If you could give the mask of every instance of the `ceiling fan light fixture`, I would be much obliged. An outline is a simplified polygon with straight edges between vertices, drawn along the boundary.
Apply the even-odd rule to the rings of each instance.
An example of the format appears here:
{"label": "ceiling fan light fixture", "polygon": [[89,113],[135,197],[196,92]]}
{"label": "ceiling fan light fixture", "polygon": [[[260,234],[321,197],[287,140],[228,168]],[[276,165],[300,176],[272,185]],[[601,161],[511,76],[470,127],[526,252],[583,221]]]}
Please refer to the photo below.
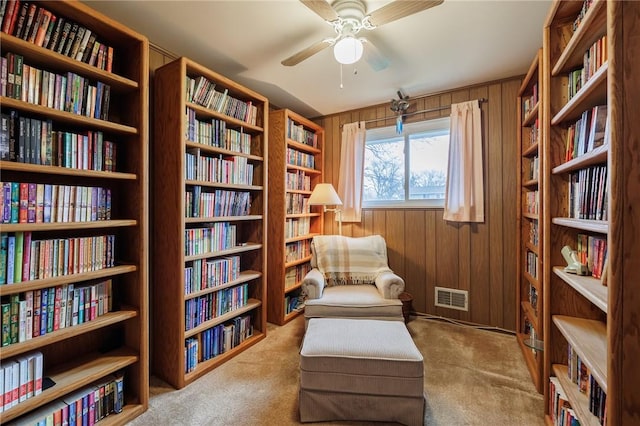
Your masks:
{"label": "ceiling fan light fixture", "polygon": [[347,65],[355,63],[360,60],[363,54],[363,43],[358,39],[350,35],[347,35],[340,39],[334,46],[334,57],[339,63]]}

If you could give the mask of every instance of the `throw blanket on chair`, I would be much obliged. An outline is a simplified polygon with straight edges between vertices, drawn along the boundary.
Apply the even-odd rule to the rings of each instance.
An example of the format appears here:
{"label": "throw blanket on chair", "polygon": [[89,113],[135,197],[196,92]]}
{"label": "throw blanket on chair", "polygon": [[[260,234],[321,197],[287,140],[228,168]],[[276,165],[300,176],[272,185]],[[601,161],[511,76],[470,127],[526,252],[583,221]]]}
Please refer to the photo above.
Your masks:
{"label": "throw blanket on chair", "polygon": [[385,239],[378,235],[363,237],[349,237],[332,235],[314,236],[313,244],[318,270],[324,275],[327,286],[354,284],[372,284],[381,272],[392,272],[388,265]]}

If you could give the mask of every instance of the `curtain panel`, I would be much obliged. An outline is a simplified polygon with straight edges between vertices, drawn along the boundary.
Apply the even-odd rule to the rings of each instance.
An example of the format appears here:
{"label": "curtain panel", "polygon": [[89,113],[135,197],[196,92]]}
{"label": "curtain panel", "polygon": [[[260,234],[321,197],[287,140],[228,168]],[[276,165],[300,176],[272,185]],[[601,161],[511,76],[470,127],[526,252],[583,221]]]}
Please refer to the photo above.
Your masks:
{"label": "curtain panel", "polygon": [[361,222],[363,177],[364,175],[364,161],[366,136],[365,121],[358,122],[345,124],[342,131],[340,163],[338,189],[338,193],[343,203],[342,210],[342,222]]}

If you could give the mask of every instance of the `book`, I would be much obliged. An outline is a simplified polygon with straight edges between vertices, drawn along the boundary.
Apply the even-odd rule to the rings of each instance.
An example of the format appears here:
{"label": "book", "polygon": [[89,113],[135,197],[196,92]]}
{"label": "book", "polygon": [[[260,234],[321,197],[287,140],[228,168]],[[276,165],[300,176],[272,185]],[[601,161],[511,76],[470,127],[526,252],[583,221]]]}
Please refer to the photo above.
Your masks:
{"label": "book", "polygon": [[7,34],[13,34],[13,28],[14,30],[16,20],[19,13],[20,5],[20,0],[9,0],[5,5],[4,16],[2,20],[2,26],[1,31]]}
{"label": "book", "polygon": [[49,11],[41,7],[42,14],[37,31],[35,35],[33,43],[39,46],[43,46],[46,34],[49,29],[49,25],[53,14]]}
{"label": "book", "polygon": [[9,114],[2,113],[0,117],[0,160],[8,161],[10,152],[9,149],[9,128],[10,118]]}
{"label": "book", "polygon": [[28,39],[36,12],[37,7],[35,3],[28,4],[28,10],[27,10],[21,34],[18,37],[26,41]]}
{"label": "book", "polygon": [[6,283],[7,263],[7,253],[8,235],[5,233],[1,233],[0,236],[0,285],[4,284]]}
{"label": "book", "polygon": [[[28,30],[28,34],[25,40],[29,43],[34,43],[36,36],[41,24],[44,14],[44,10],[42,7],[38,7],[35,9],[35,13],[32,20],[30,22],[28,21],[29,26]],[[31,9],[30,12],[31,14]]]}
{"label": "book", "polygon": [[14,24],[15,26],[11,34],[18,38],[22,38],[22,35],[24,31],[24,27],[29,8],[30,6],[28,2],[23,2],[18,13],[17,11],[17,16],[16,21]]}

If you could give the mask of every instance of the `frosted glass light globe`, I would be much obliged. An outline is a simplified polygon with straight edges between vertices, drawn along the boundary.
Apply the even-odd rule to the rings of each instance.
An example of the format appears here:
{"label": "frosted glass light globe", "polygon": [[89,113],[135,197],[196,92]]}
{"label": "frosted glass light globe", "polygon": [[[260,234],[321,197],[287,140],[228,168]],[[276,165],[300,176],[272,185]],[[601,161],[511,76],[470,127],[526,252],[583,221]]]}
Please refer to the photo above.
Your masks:
{"label": "frosted glass light globe", "polygon": [[352,36],[345,36],[336,43],[334,47],[334,56],[337,61],[342,64],[352,64],[358,61],[362,57],[363,51],[363,45],[361,41]]}

